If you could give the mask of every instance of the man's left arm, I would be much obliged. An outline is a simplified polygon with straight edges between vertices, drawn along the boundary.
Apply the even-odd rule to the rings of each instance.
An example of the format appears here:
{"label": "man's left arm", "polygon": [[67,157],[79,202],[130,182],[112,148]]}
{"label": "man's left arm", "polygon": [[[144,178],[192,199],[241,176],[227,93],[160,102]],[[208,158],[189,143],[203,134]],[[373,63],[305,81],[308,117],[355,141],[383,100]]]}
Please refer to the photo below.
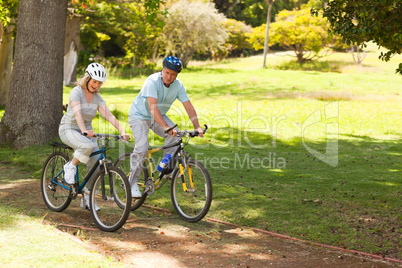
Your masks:
{"label": "man's left arm", "polygon": [[201,138],[202,136],[203,138],[203,129],[200,127],[196,111],[190,100],[189,100],[182,103],[188,115],[194,126],[194,129],[198,131]]}

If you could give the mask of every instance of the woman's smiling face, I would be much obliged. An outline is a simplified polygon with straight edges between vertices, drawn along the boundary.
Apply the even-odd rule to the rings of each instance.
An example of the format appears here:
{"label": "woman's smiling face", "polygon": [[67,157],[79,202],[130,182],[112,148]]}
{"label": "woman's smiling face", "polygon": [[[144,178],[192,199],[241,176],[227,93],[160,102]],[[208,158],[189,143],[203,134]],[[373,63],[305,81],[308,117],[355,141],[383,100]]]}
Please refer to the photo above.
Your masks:
{"label": "woman's smiling face", "polygon": [[92,79],[91,78],[88,84],[88,91],[92,93],[99,91],[99,90],[103,84],[103,82],[100,82],[96,80]]}

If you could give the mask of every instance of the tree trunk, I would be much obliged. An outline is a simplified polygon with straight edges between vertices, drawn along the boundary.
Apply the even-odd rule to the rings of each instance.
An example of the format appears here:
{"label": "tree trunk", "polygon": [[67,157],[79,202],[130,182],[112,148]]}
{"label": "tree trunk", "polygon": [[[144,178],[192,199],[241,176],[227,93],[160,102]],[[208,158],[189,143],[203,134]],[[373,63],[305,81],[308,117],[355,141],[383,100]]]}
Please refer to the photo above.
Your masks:
{"label": "tree trunk", "polygon": [[64,49],[64,84],[68,86],[73,84],[76,82],[78,57],[78,53],[80,41],[80,18],[73,15],[67,16],[66,27],[66,31]]}
{"label": "tree trunk", "polygon": [[267,0],[268,7],[267,20],[266,25],[266,29],[264,45],[263,63],[263,68],[267,67],[266,66],[266,58],[268,51],[269,34],[269,30],[271,18],[271,13],[274,0]]}
{"label": "tree trunk", "polygon": [[32,145],[44,143],[57,136],[59,123],[62,116],[63,78],[63,65],[64,43],[68,0],[20,0],[14,63],[9,96],[4,115],[0,124],[0,144],[11,143],[17,149]]}
{"label": "tree trunk", "polygon": [[8,24],[5,28],[1,22],[0,25],[0,106],[5,106],[8,98],[11,78],[12,65],[13,51],[13,43],[14,41],[12,37],[12,33],[14,26]]}
{"label": "tree trunk", "polygon": [[[361,65],[366,56],[366,52],[361,53],[360,48],[360,46],[352,44],[351,46],[353,61],[354,59],[355,64],[360,65]],[[357,52],[355,52],[355,47],[356,47],[356,50]],[[356,53],[356,57],[355,54],[355,53]]]}
{"label": "tree trunk", "polygon": [[136,55],[137,49],[135,49],[133,57],[133,64],[132,69],[134,70],[136,66]]}

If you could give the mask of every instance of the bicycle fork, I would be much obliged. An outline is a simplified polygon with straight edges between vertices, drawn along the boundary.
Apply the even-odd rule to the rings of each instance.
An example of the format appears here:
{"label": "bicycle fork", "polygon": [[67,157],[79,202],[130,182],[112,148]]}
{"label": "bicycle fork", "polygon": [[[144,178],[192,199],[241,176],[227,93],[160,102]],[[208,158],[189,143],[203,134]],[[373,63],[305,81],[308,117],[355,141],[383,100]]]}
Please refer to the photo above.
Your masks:
{"label": "bicycle fork", "polygon": [[[116,187],[113,185],[115,184],[110,181],[114,179],[111,173],[107,171],[106,165],[106,161],[105,160],[101,160],[100,162],[101,176],[101,189],[102,199],[105,200],[114,200],[114,196],[112,194],[114,191],[113,187]],[[109,182],[110,192],[111,196],[110,197],[106,195],[105,179],[105,175],[108,175],[109,177]]]}
{"label": "bicycle fork", "polygon": [[188,174],[189,178],[188,177],[190,184],[190,189],[187,188],[185,175],[184,172],[184,168],[182,164],[179,164],[179,166],[181,177],[183,189],[184,192],[194,192],[196,190],[194,186],[192,173],[192,169],[191,166],[187,166],[188,170]]}

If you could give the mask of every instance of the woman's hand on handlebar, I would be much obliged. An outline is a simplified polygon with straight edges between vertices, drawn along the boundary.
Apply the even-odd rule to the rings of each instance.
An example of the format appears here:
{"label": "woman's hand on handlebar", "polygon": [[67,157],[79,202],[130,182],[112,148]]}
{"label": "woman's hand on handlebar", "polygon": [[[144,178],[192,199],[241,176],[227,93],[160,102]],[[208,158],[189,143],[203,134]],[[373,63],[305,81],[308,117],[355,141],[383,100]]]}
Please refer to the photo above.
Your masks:
{"label": "woman's hand on handlebar", "polygon": [[[94,137],[95,133],[93,130],[85,130],[87,131],[83,131],[82,134],[85,136],[90,137]],[[85,134],[86,132],[86,136]]]}

